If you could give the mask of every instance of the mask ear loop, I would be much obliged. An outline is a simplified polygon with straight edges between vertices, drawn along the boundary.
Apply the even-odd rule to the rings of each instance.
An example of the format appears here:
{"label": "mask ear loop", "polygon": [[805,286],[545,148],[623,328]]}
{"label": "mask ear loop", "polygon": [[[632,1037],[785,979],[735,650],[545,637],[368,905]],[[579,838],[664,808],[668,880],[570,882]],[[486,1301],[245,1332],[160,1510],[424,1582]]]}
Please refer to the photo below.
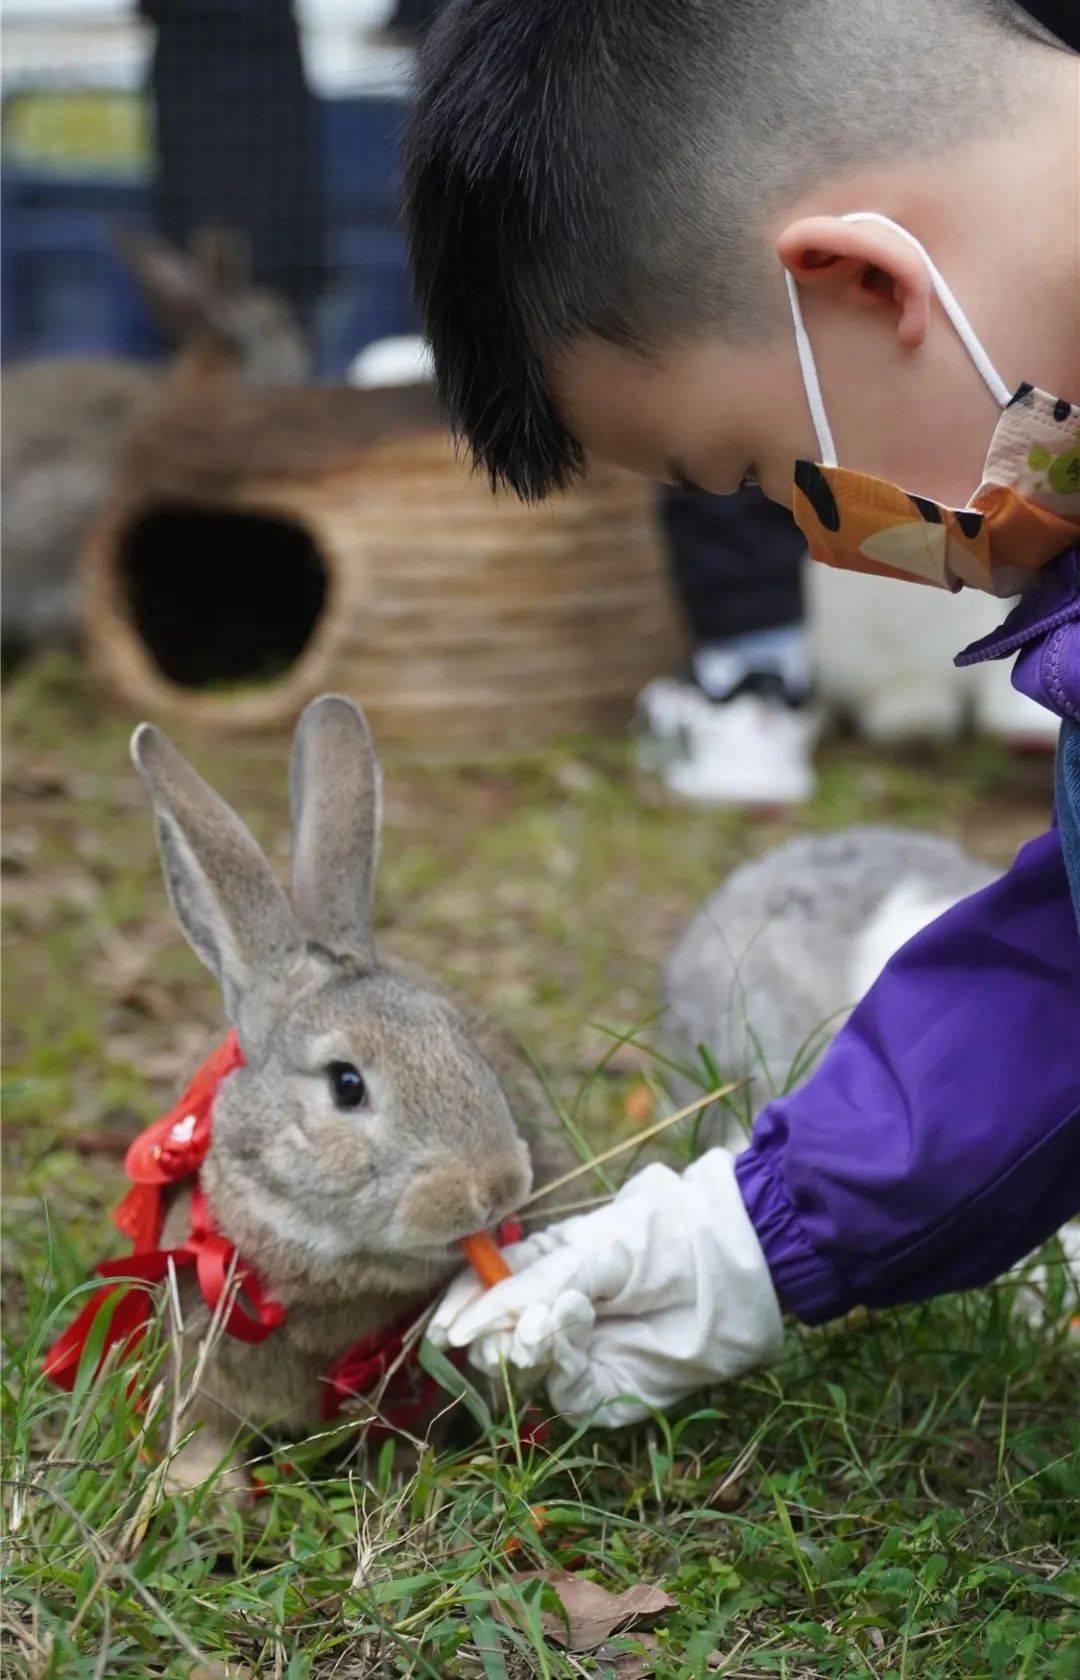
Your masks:
{"label": "mask ear loop", "polygon": [[[925,263],[936,295],[977,370],[1000,406],[1007,407],[1012,395],[1010,388],[1004,383],[950,288],[919,240],[900,224],[879,212],[852,212],[841,217],[847,221],[873,221],[887,227],[900,236],[919,253]],[[784,272],[794,329],[795,340],[807,399],[819,446],[820,462],[825,467],[836,467],[838,463],[834,440],[824,406],[816,363],[805,326],[797,284],[789,270]]]}
{"label": "mask ear loop", "polygon": [[785,268],[784,273],[793,321],[795,341],[806,395],[818,442],[820,464],[831,469],[838,465],[835,445],[823,402],[816,363],[805,325],[797,285],[789,270]]}
{"label": "mask ear loop", "polygon": [[921,242],[911,232],[882,213],[876,212],[855,212],[846,214],[840,218],[846,221],[872,221],[884,226],[897,234],[919,253],[925,264],[936,295],[952,325],[966,348],[973,363],[1001,408],[1007,407],[1013,394],[1009,387],[1004,383],[952,291]]}

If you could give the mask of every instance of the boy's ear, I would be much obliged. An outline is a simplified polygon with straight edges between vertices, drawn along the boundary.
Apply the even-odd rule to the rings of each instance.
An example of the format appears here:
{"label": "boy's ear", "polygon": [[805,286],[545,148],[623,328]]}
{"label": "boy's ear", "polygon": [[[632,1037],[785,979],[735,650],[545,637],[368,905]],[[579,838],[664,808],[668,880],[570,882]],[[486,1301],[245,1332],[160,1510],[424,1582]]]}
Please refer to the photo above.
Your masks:
{"label": "boy's ear", "polygon": [[904,348],[917,348],[924,342],[928,328],[932,287],[929,274],[919,254],[889,229],[873,222],[850,222],[836,216],[803,217],[789,224],[777,238],[777,255],[800,287],[818,286],[846,292],[857,307],[887,308],[894,314],[897,337]]}

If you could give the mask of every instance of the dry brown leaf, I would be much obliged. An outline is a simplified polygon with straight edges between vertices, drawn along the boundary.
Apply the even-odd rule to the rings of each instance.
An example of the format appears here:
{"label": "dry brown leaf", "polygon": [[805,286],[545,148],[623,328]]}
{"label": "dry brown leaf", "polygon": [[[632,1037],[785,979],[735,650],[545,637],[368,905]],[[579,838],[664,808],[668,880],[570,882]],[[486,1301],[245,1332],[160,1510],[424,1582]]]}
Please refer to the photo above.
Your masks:
{"label": "dry brown leaf", "polygon": [[[651,1619],[675,1606],[676,1601],[662,1590],[644,1583],[638,1583],[620,1593],[613,1593],[587,1578],[559,1570],[519,1572],[511,1577],[516,1582],[542,1581],[550,1585],[565,1610],[565,1619],[554,1612],[540,1611],[542,1631],[555,1642],[576,1653],[593,1652],[613,1634],[647,1619]],[[496,1603],[494,1610],[510,1624],[514,1607]]]}
{"label": "dry brown leaf", "polygon": [[175,999],[165,987],[147,978],[114,985],[114,995],[117,1003],[151,1020],[164,1022],[174,1018],[177,1012]]}
{"label": "dry brown leaf", "polygon": [[641,1649],[619,1649],[605,1643],[596,1650],[595,1655],[601,1680],[645,1680],[654,1674],[659,1650],[658,1640],[647,1634],[635,1635],[635,1642]]}
{"label": "dry brown leaf", "polygon": [[37,830],[31,827],[13,828],[9,825],[6,829],[0,847],[0,858],[5,872],[17,873],[30,868],[39,849],[40,837]]}
{"label": "dry brown leaf", "polygon": [[59,758],[43,755],[35,755],[26,758],[6,773],[4,779],[4,793],[6,799],[48,800],[63,797],[69,799],[85,798],[88,793],[87,779],[75,770],[73,765]]}
{"label": "dry brown leaf", "polygon": [[725,1481],[718,1485],[709,1496],[707,1503],[714,1508],[723,1512],[733,1511],[743,1504],[746,1498],[746,1489],[739,1479]]}

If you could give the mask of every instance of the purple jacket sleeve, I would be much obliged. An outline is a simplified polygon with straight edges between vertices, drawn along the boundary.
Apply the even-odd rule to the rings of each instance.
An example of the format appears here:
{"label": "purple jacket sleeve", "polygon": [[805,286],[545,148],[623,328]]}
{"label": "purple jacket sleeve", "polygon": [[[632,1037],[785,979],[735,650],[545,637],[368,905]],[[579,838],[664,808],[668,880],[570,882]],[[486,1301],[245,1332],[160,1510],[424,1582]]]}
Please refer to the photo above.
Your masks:
{"label": "purple jacket sleeve", "polygon": [[820,1323],[858,1305],[894,1304],[984,1283],[1018,1260],[1080,1209],[1080,943],[1056,829],[1025,846],[1006,876],[947,912],[896,953],[803,1087],[765,1107],[736,1169],[745,1205],[758,1232],[782,1305],[808,1323]]}

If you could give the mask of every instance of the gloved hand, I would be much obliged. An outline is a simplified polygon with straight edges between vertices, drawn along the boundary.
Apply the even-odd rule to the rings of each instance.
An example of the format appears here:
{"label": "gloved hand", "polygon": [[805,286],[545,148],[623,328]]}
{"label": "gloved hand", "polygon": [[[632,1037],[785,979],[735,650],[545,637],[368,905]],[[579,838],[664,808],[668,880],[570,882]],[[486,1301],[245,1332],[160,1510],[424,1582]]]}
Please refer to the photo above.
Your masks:
{"label": "gloved hand", "polygon": [[654,1163],[626,1182],[610,1205],[557,1225],[503,1251],[515,1275],[487,1291],[471,1271],[456,1279],[435,1311],[427,1333],[439,1347],[468,1348],[470,1361],[487,1375],[498,1375],[501,1359],[528,1379],[545,1378],[552,1405],[574,1422],[589,1420],[611,1427],[641,1419],[699,1387],[775,1361],[782,1346],[781,1312],[762,1251],[738,1190],[731,1152],[717,1147],[701,1157],[682,1174]]}

